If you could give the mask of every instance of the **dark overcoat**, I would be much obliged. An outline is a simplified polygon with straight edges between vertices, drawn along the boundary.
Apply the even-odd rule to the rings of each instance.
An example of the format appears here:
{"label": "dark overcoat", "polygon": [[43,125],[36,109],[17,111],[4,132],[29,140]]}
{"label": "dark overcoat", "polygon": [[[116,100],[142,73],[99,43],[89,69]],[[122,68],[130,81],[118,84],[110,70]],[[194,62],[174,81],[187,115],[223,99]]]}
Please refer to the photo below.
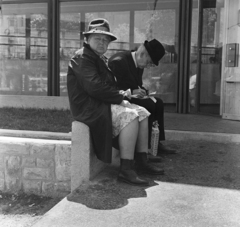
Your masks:
{"label": "dark overcoat", "polygon": [[143,86],[142,80],[143,70],[144,69],[137,68],[134,61],[132,56],[131,51],[123,51],[115,54],[110,58],[108,63],[110,68],[115,74],[117,78],[117,82],[119,89],[121,89],[126,90],[130,88],[131,90],[132,91],[139,88],[140,87],[146,90]]}
{"label": "dark overcoat", "polygon": [[67,77],[67,86],[71,112],[74,119],[83,123],[89,126],[95,153],[98,158],[104,162],[111,163],[112,153],[112,129],[111,108],[111,104],[121,104],[123,97],[116,88],[116,84],[113,75],[103,59],[98,56],[95,52],[93,52],[88,44],[84,43],[83,48],[77,51],[70,61],[69,63]]}

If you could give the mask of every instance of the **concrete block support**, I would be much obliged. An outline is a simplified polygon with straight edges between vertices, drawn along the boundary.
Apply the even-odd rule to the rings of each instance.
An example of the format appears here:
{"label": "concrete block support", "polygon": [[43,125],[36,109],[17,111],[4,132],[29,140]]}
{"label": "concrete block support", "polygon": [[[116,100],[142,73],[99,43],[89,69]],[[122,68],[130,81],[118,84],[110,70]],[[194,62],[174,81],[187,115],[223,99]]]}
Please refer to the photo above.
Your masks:
{"label": "concrete block support", "polygon": [[93,178],[97,174],[107,166],[108,165],[104,163],[97,159],[97,158],[94,153],[90,135],[90,131],[88,126],[80,122],[74,121],[72,124],[72,130],[71,163],[71,191],[73,191],[83,183],[83,182],[88,181]]}

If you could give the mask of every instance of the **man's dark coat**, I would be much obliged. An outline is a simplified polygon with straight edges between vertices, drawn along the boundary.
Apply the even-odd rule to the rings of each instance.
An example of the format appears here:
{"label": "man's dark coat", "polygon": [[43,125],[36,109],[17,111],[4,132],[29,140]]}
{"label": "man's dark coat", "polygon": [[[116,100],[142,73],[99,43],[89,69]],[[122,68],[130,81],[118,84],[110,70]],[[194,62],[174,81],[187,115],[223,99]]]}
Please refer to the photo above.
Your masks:
{"label": "man's dark coat", "polygon": [[71,112],[74,119],[83,123],[89,126],[95,152],[98,158],[104,162],[111,163],[112,153],[112,129],[111,108],[111,104],[120,104],[123,99],[123,95],[117,90],[114,78],[110,70],[102,59],[94,52],[93,52],[88,44],[84,43],[84,47],[76,52],[69,63],[67,77],[67,86]]}
{"label": "man's dark coat", "polygon": [[117,78],[117,83],[119,88],[123,90],[131,89],[131,91],[140,88],[137,86],[139,86],[144,89],[146,89],[142,87],[142,79],[143,69],[137,68],[134,61],[132,56],[131,51],[122,51],[124,52],[119,52],[111,57],[108,62],[109,66],[114,73]]}
{"label": "man's dark coat", "polygon": [[[115,54],[109,59],[108,64],[110,68],[114,74],[117,79],[117,85],[119,89],[126,90],[130,88],[132,91],[140,87],[148,92],[143,86],[142,79],[143,69],[137,68],[133,59],[131,51],[123,51]],[[163,101],[159,98],[155,97],[157,101],[155,104],[151,99],[145,99],[133,98],[129,101],[138,105],[145,107],[151,114],[149,118],[149,145],[148,143],[150,149],[151,132],[151,128],[153,121],[157,120],[159,124],[160,136],[160,140],[165,140],[164,121],[164,106]]]}

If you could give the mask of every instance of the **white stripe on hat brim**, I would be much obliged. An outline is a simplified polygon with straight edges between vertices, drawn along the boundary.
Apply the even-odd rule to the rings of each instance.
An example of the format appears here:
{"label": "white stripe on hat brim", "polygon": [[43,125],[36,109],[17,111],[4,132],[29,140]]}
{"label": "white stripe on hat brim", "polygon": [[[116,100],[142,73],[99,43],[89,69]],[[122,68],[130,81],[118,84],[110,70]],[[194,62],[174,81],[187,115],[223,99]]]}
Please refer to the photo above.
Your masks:
{"label": "white stripe on hat brim", "polygon": [[104,34],[110,36],[111,40],[112,41],[117,40],[117,37],[115,36],[111,33],[106,31],[99,30],[93,29],[95,30],[91,30],[87,32],[83,32],[83,35],[86,36],[90,35],[91,34]]}

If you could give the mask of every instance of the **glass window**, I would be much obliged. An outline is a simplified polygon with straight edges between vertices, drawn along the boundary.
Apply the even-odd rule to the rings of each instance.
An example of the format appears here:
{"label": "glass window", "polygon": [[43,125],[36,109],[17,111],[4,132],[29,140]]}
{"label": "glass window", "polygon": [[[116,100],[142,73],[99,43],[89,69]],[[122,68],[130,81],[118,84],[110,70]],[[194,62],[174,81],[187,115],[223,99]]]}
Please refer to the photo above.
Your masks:
{"label": "glass window", "polygon": [[82,32],[87,30],[89,21],[95,18],[101,17],[105,18],[110,22],[111,32],[119,38],[110,44],[106,56],[109,57],[119,51],[136,49],[140,43],[154,38],[157,39],[165,45],[166,53],[165,57],[161,60],[159,66],[144,71],[143,79],[144,85],[152,91],[156,91],[158,96],[166,103],[175,104],[176,91],[177,63],[177,56],[176,52],[177,48],[177,20],[179,0],[172,1],[162,0],[120,0],[122,1],[114,0],[110,1],[74,1],[62,2],[60,6],[61,13],[60,16],[61,20],[60,25],[60,54],[61,52],[60,67],[61,95],[67,95],[66,82],[66,75],[68,62],[75,51],[82,47],[84,39]]}
{"label": "glass window", "polygon": [[2,15],[0,19],[0,94],[6,94],[15,95],[19,94],[24,95],[47,95],[47,57],[48,47],[47,43],[48,36],[47,25],[48,21],[47,12],[47,3],[34,3],[30,4],[2,4]]}
{"label": "glass window", "polygon": [[135,23],[134,42],[139,44],[143,42],[147,39],[150,40],[154,38],[159,40],[165,46],[166,52],[158,67],[150,68],[144,70],[143,79],[145,86],[152,92],[156,91],[159,97],[166,103],[175,103],[175,84],[177,73],[177,64],[175,44],[176,44],[175,36],[176,30],[176,8],[172,9],[162,9],[151,11],[150,10],[144,11],[135,11]]}

